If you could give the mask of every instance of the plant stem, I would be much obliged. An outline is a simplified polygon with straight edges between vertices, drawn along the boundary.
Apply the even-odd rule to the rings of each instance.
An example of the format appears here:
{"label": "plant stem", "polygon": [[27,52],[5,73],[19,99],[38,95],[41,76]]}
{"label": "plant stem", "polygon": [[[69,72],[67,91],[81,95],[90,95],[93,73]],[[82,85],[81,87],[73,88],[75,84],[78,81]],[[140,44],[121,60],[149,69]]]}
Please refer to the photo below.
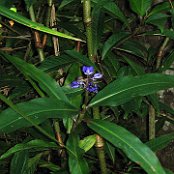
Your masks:
{"label": "plant stem", "polygon": [[[99,161],[100,165],[101,174],[107,174],[107,170],[105,157],[104,144],[105,146],[104,141],[104,140],[100,135],[96,135],[96,142],[95,144],[96,148]],[[94,119],[100,119],[100,117],[99,108],[97,107],[95,108],[93,108],[93,113]]]}
{"label": "plant stem", "polygon": [[92,27],[91,23],[92,25],[91,16],[91,1],[89,0],[83,0],[83,11],[84,23],[86,30],[86,37],[87,41],[88,55],[89,59],[93,62],[95,62],[93,52],[93,44],[92,31]]}
{"label": "plant stem", "polygon": [[97,151],[98,157],[100,164],[100,166],[101,174],[107,174],[107,170],[105,158],[104,143],[104,141],[102,137],[98,135],[96,135],[96,144],[95,144]]}
{"label": "plant stem", "polygon": [[[33,5],[31,5],[29,9],[29,11],[30,17],[33,22],[36,22],[36,19],[33,7]],[[43,49],[39,48],[37,48],[37,51],[41,62],[45,59],[45,55],[44,54]],[[39,40],[41,39],[37,37],[40,37],[38,32],[36,31],[34,32],[36,40],[39,39]]]}
{"label": "plant stem", "polygon": [[[93,45],[92,31],[91,10],[91,1],[89,0],[83,0],[83,12],[84,22],[86,30],[86,37],[87,41],[88,55],[89,59],[93,62],[95,62],[94,56]],[[102,137],[98,135],[96,135],[97,140],[96,143],[97,152],[100,164],[101,174],[107,174],[106,161],[105,162],[104,145],[104,141]],[[93,108],[93,113],[94,119],[100,119],[99,110],[99,108]],[[84,116],[83,114],[82,116]]]}

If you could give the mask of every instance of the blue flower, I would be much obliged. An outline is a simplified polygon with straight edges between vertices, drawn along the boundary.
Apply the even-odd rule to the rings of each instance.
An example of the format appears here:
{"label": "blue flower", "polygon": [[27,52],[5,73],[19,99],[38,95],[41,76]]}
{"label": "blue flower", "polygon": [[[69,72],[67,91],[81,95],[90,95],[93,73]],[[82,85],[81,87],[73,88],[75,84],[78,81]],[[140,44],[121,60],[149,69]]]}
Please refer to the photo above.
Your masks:
{"label": "blue flower", "polygon": [[90,82],[87,87],[86,90],[90,92],[97,93],[98,92],[98,88],[97,84],[95,84],[91,82]]}
{"label": "blue flower", "polygon": [[92,78],[93,80],[98,79],[100,79],[104,76],[100,73],[95,73]]}
{"label": "blue flower", "polygon": [[82,69],[83,73],[88,77],[83,78],[79,77],[76,81],[73,81],[70,85],[71,88],[81,88],[85,89],[89,92],[92,93],[96,93],[98,92],[98,88],[99,88],[97,84],[96,85],[97,80],[102,78],[103,75],[100,73],[95,73],[94,75],[94,67],[90,66],[83,66]]}
{"label": "blue flower", "polygon": [[92,66],[83,66],[82,69],[83,73],[88,76],[93,74],[94,72],[94,67]]}
{"label": "blue flower", "polygon": [[71,88],[79,88],[81,86],[79,82],[77,81],[73,81],[70,85]]}

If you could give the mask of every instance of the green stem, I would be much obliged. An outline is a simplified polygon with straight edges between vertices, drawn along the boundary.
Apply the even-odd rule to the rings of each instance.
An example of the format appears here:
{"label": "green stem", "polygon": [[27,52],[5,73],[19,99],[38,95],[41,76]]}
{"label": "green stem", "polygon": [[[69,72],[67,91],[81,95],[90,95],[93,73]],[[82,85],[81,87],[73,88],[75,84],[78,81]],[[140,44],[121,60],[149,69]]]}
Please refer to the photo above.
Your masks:
{"label": "green stem", "polygon": [[107,174],[107,170],[105,158],[105,153],[103,148],[97,148],[98,158],[99,158],[100,166],[101,174]]}
{"label": "green stem", "polygon": [[[33,7],[33,5],[31,5],[29,9],[29,11],[30,17],[33,22],[36,22],[36,19]],[[44,54],[43,49],[39,48],[37,48],[37,51],[41,62],[45,59],[45,55]]]}
{"label": "green stem", "polygon": [[84,22],[86,30],[87,45],[88,51],[88,55],[89,59],[93,62],[95,62],[93,52],[93,44],[92,31],[92,27],[91,23],[92,25],[91,16],[91,4],[90,0],[83,0],[83,12]]}

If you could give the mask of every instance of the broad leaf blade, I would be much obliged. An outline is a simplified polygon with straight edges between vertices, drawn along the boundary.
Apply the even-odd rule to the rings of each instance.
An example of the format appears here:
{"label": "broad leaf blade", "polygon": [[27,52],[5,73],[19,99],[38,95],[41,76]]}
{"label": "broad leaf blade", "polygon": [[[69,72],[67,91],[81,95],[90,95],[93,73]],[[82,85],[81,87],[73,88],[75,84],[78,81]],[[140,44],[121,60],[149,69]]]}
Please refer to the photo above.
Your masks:
{"label": "broad leaf blade", "polygon": [[[34,99],[28,102],[21,103],[17,105],[23,113],[37,124],[41,123],[45,120],[49,118],[65,118],[70,117],[78,113],[77,109],[71,105],[64,102],[60,100],[56,100],[51,98],[41,98],[39,99]],[[20,115],[10,108],[8,108],[0,113],[0,132],[12,132],[18,129],[25,127],[32,126],[31,123],[26,120]]]}
{"label": "broad leaf blade", "polygon": [[15,21],[21,24],[36,30],[44,32],[52,35],[61,37],[77,41],[81,41],[81,39],[76,38],[65,34],[57,31],[55,30],[53,30],[38,23],[32,21],[20,15],[19,14],[12,11],[7,8],[3,7],[5,6],[0,5],[0,15],[2,15]]}
{"label": "broad leaf blade", "polygon": [[169,88],[174,86],[174,77],[172,76],[165,75],[161,74],[145,74],[147,75],[135,76],[136,77],[131,76],[127,76],[114,81],[108,85],[102,90],[93,98],[89,104],[89,107],[94,106],[107,106],[105,105],[113,106],[117,106],[121,104],[125,103],[138,96],[145,96],[156,92],[160,90]]}
{"label": "broad leaf blade", "polygon": [[160,163],[154,153],[134,135],[125,129],[124,128],[112,123],[106,121],[98,120],[94,120],[89,122],[88,126],[93,130],[99,134],[104,138],[113,144],[114,146],[119,148],[123,150],[126,155],[133,161],[137,163],[149,174],[165,174],[165,170],[161,167]]}

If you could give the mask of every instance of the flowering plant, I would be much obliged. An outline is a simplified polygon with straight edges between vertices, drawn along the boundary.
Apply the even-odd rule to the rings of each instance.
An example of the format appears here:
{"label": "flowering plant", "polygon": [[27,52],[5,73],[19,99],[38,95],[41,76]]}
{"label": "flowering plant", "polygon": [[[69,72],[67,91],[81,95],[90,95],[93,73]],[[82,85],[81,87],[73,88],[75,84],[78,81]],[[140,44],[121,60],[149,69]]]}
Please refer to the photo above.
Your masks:
{"label": "flowering plant", "polygon": [[97,93],[99,88],[97,84],[97,80],[101,79],[103,76],[102,74],[97,72],[98,73],[94,73],[94,67],[92,66],[83,66],[82,69],[82,71],[86,77],[82,79],[78,79],[78,80],[72,82],[70,85],[71,88],[83,88],[87,90],[89,92],[93,93]]}

